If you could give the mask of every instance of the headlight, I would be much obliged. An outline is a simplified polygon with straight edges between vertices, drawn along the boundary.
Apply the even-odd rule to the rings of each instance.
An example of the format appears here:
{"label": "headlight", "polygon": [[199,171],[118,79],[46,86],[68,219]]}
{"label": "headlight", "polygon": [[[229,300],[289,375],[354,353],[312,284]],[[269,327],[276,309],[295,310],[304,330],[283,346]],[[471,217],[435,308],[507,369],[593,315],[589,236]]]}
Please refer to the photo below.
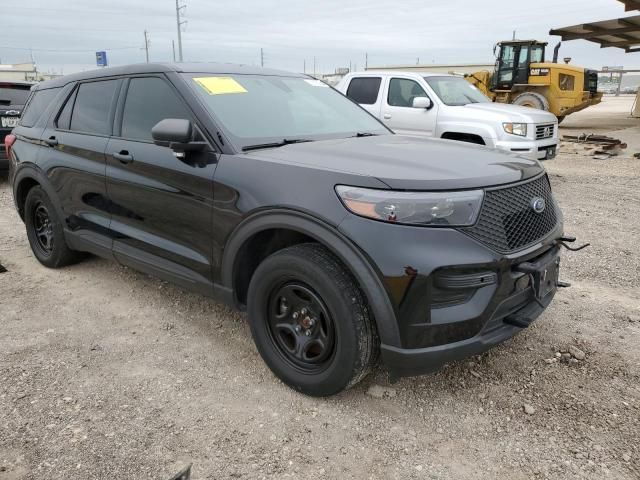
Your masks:
{"label": "headlight", "polygon": [[469,226],[475,223],[483,198],[483,190],[448,192],[402,192],[387,190],[378,190],[339,185],[335,187],[336,191],[346,208],[356,215],[387,222],[432,226]]}
{"label": "headlight", "polygon": [[504,131],[510,134],[521,136],[527,136],[527,123],[503,123]]}

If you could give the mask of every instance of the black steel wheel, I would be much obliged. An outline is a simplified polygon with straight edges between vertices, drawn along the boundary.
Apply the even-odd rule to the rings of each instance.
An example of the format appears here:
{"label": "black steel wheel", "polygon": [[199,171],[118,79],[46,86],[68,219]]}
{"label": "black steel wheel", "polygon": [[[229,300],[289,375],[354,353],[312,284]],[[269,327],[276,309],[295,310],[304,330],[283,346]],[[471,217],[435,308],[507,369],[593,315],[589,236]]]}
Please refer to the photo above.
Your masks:
{"label": "black steel wheel", "polygon": [[59,219],[55,208],[51,200],[41,187],[35,186],[29,192],[25,202],[24,217],[28,239],[33,253],[40,263],[50,268],[58,268],[76,262],[82,256],[67,246],[62,225]]}
{"label": "black steel wheel", "polygon": [[53,250],[54,244],[54,237],[53,228],[47,207],[42,201],[38,201],[33,211],[33,224],[37,241],[35,246],[39,249],[42,255],[46,256],[50,256]]}
{"label": "black steel wheel", "polygon": [[251,331],[258,350],[267,365],[286,384],[308,395],[319,396],[333,395],[356,384],[369,372],[377,357],[378,343],[375,327],[362,292],[344,265],[324,247],[318,244],[307,243],[287,248],[270,255],[258,266],[250,282],[247,303]]}
{"label": "black steel wheel", "polygon": [[270,333],[274,342],[285,359],[293,366],[303,371],[312,372],[322,369],[330,363],[331,357],[335,350],[335,327],[329,311],[320,297],[307,285],[301,282],[288,282],[274,290],[269,301],[269,309],[268,316]]}

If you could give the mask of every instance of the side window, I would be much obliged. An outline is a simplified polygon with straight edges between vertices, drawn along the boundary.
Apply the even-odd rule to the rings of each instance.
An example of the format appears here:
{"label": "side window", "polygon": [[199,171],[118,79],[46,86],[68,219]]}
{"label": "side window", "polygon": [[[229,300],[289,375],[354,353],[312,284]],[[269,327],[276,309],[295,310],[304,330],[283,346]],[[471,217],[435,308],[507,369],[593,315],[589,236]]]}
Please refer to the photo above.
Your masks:
{"label": "side window", "polygon": [[356,77],[351,80],[346,93],[347,97],[359,104],[371,105],[376,103],[381,83],[381,77]]}
{"label": "side window", "polygon": [[39,118],[55,98],[59,92],[61,88],[50,88],[52,89],[40,90],[35,91],[30,98],[23,113],[19,124],[26,127],[33,127]]}
{"label": "side window", "polygon": [[129,85],[124,106],[121,137],[129,139],[152,141],[151,128],[160,121],[168,118],[191,119],[192,116],[184,103],[167,82],[157,77],[131,78]]}
{"label": "side window", "polygon": [[57,119],[56,124],[57,128],[66,130],[70,129],[71,119],[71,115],[77,92],[76,88],[73,93],[70,95],[65,104]]}
{"label": "side window", "polygon": [[388,105],[400,107],[413,107],[413,99],[417,97],[426,97],[428,96],[420,85],[415,81],[407,79],[396,78],[392,78],[389,85],[388,100]]}
{"label": "side window", "polygon": [[119,80],[108,80],[104,81],[98,81],[81,84],[78,89],[71,118],[70,129],[74,131],[90,133],[101,135],[110,135],[112,128],[110,120],[110,113]]}

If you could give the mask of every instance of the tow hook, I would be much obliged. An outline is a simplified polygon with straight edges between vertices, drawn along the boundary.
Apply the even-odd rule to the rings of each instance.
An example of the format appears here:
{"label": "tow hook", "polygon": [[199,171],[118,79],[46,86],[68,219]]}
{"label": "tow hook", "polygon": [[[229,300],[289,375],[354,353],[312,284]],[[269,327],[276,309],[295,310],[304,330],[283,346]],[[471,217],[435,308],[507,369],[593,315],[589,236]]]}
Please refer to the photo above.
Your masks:
{"label": "tow hook", "polygon": [[556,240],[556,244],[557,244],[565,248],[570,251],[579,251],[591,245],[588,243],[582,245],[578,247],[572,247],[566,244],[569,243],[573,243],[576,241],[576,237],[572,236],[563,236]]}
{"label": "tow hook", "polygon": [[[566,236],[566,235],[556,240],[556,244],[561,246],[565,248],[570,251],[576,252],[584,249],[590,246],[590,242],[577,247],[572,247],[566,244],[569,243],[573,243],[577,240],[575,236]],[[571,283],[563,281],[557,280],[556,284],[558,288],[566,288],[571,287]]]}

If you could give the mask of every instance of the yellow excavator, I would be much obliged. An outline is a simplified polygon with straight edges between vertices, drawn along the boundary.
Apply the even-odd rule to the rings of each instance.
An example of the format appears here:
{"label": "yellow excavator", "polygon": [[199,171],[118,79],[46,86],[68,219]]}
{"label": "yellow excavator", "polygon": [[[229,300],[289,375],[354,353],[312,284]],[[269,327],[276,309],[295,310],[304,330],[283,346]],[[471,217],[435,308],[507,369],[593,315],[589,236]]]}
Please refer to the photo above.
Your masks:
{"label": "yellow excavator", "polygon": [[533,40],[500,41],[493,49],[496,56],[495,72],[481,71],[470,74],[465,74],[465,78],[495,102],[508,103],[536,108],[549,111],[558,117],[560,122],[568,115],[601,102],[602,94],[597,91],[599,74],[595,71],[569,65],[570,58],[564,58],[565,64],[558,63],[559,43],[555,48],[552,62],[545,62],[545,52],[547,43]]}

